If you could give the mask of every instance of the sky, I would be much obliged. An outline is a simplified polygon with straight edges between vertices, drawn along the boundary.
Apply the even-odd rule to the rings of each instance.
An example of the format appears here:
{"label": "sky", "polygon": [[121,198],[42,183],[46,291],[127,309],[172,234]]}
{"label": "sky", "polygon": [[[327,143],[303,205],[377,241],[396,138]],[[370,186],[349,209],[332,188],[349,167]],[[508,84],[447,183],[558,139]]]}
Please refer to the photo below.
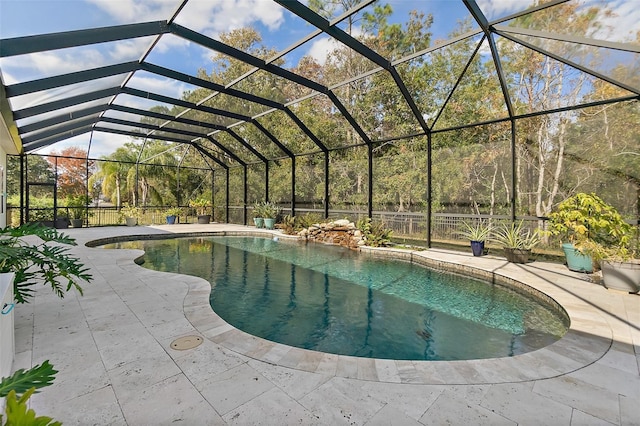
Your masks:
{"label": "sky", "polygon": [[[170,19],[181,0],[0,0],[0,39],[97,27]],[[190,0],[179,14],[176,23],[215,38],[222,32],[251,25],[263,34],[263,42],[278,50],[283,49],[312,32],[314,28],[270,0]],[[0,70],[5,85],[94,67],[139,59],[151,42],[152,38],[142,38],[122,43],[109,43],[105,45],[28,55],[0,60]],[[434,15],[433,39],[445,39],[456,23],[469,15],[461,0],[386,0],[395,10],[390,22],[405,22],[410,10],[419,8]],[[148,60],[152,63],[194,75],[198,69],[210,64],[211,52],[189,44],[174,36],[164,36]],[[605,37],[611,40],[629,38],[640,30],[640,0],[614,0],[607,2],[613,13],[603,21],[610,28]],[[321,63],[336,42],[320,35],[285,57],[287,67],[293,66],[302,55],[311,55]],[[527,8],[530,0],[477,0],[481,10],[492,20]],[[154,78],[147,74],[136,77],[135,87],[176,97],[189,87],[183,84]],[[105,153],[122,144],[111,135],[103,135],[96,133],[93,146],[104,146]],[[20,108],[44,102],[55,92],[37,96],[23,96],[18,102]],[[79,93],[86,91],[86,86],[80,85],[65,90],[64,96],[75,90]],[[88,134],[77,138],[85,145],[88,141]],[[105,80],[102,84],[113,85],[115,81]],[[597,0],[583,0],[587,5]],[[72,140],[66,145],[79,145]]]}

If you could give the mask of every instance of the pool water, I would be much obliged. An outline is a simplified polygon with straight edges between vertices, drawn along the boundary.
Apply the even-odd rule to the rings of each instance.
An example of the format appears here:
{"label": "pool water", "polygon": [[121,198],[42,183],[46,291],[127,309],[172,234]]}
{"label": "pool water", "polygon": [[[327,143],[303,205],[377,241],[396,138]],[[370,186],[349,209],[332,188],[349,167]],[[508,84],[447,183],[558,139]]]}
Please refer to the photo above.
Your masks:
{"label": "pool water", "polygon": [[450,273],[436,271],[413,263],[375,258],[344,248],[254,237],[208,237],[140,241],[114,244],[110,247],[145,249],[144,266],[150,269],[199,276],[211,282],[210,305],[218,315],[233,326],[253,335],[292,346],[330,353],[363,357],[408,360],[457,360],[513,356],[543,347],[557,340],[568,330],[568,320],[558,309],[532,297],[502,286]]}

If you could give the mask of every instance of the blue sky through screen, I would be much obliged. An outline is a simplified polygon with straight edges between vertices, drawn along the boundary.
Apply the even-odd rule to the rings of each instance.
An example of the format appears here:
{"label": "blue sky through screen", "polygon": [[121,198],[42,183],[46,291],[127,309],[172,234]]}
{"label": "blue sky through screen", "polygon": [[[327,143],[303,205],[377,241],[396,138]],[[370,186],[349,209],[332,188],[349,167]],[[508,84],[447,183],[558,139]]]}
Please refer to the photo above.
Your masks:
{"label": "blue sky through screen", "polygon": [[[7,38],[108,26],[170,19],[180,4],[181,0],[0,0],[0,38]],[[262,35],[264,45],[279,52],[312,32],[316,29],[270,0],[191,0],[177,18],[176,23],[215,38],[231,29],[252,26]],[[152,37],[129,41],[42,53],[0,60],[0,67],[4,84],[9,85],[24,81],[139,59],[150,44]],[[380,2],[390,4],[394,12],[388,21],[392,23],[406,23],[411,9],[433,15],[432,43],[449,38],[459,22],[469,17],[469,13],[461,0],[388,0]],[[212,52],[171,35],[164,35],[148,62],[193,75],[202,67],[209,72]],[[606,2],[613,13],[603,22],[616,30],[621,42],[640,29],[640,0]],[[303,55],[311,55],[322,64],[335,42],[322,34],[285,56],[285,68],[292,68]],[[478,0],[478,5],[490,21],[525,9],[531,5],[530,0]],[[137,78],[136,88],[162,93],[179,98],[187,87],[179,82],[172,82],[151,76]],[[104,146],[105,154],[129,138],[110,135],[94,134],[94,146]],[[13,105],[20,102],[20,108],[46,101],[41,95],[11,100]],[[65,145],[79,145],[75,140],[82,140],[82,145],[87,145],[89,134],[70,139]],[[596,0],[585,0],[578,3],[588,5]],[[110,142],[96,143],[107,137]],[[56,144],[53,148],[60,149],[61,144]],[[357,22],[353,32],[358,33]],[[92,155],[98,155],[92,148]]]}

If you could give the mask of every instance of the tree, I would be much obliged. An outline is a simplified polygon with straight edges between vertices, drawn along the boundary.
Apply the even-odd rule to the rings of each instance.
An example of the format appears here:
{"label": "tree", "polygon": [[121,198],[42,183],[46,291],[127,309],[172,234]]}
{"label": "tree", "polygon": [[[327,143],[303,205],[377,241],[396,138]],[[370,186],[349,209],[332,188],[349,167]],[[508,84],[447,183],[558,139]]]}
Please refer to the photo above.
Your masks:
{"label": "tree", "polygon": [[102,193],[111,200],[114,201],[117,207],[121,206],[124,201],[129,202],[134,201],[128,198],[123,199],[123,193],[127,193],[127,176],[137,160],[137,152],[140,148],[134,142],[130,142],[117,149],[110,155],[103,157],[103,161],[98,162],[98,171],[94,174],[94,178],[101,183]]}
{"label": "tree", "polygon": [[62,150],[58,154],[55,150],[51,152],[47,159],[52,168],[56,171],[58,196],[61,197],[85,195],[87,186],[87,171],[94,165],[93,161],[87,162],[87,152],[79,147],[69,147]]}
{"label": "tree", "polygon": [[[518,151],[516,170],[518,186],[517,191],[521,208],[540,217],[549,214],[559,195],[568,188],[562,188],[562,180],[566,167],[566,149],[570,137],[568,131],[576,114],[569,111],[552,114],[545,114],[532,119],[522,120],[518,123],[519,134],[517,147]],[[515,108],[520,114],[577,104],[593,86],[595,78],[576,70],[565,63],[523,47],[504,41],[502,51],[505,67],[509,72]],[[522,28],[589,36],[602,28],[597,23],[600,9],[594,6],[580,11],[578,3],[565,3],[556,7],[520,17],[514,20],[511,25]],[[593,67],[601,60],[576,43],[565,43],[549,39],[541,39],[536,44],[546,50],[578,63],[590,62]],[[575,182],[577,189],[583,182]]]}

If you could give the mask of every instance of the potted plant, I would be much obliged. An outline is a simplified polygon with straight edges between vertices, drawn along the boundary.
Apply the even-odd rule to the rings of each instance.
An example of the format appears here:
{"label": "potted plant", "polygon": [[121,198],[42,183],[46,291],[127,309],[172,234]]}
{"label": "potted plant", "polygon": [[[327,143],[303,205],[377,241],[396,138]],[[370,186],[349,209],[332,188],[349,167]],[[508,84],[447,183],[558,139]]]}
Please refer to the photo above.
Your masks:
{"label": "potted plant", "polygon": [[70,220],[72,227],[77,228],[82,228],[85,217],[87,217],[88,209],[87,210],[88,201],[88,197],[84,195],[78,196],[71,196],[67,198],[66,203],[68,208]]}
{"label": "potted plant", "polygon": [[66,229],[68,228],[70,223],[68,213],[64,211],[62,212],[58,212],[56,218],[54,222],[54,227],[57,229]]}
{"label": "potted plant", "polygon": [[478,256],[485,254],[485,242],[489,237],[492,231],[492,226],[489,222],[482,220],[478,220],[472,224],[467,221],[463,222],[464,230],[458,233],[464,238],[469,239],[473,255]]}
{"label": "potted plant", "polygon": [[532,232],[523,227],[523,220],[516,223],[504,224],[497,229],[491,239],[502,245],[504,249],[505,256],[509,262],[518,263],[528,263],[532,249],[540,242],[540,233],[538,229]]}
{"label": "potted plant", "polygon": [[198,219],[198,224],[206,224],[210,223],[211,219],[211,214],[207,212],[211,205],[211,201],[204,197],[200,197],[190,201],[189,204],[190,207],[195,208]]}
{"label": "potted plant", "polygon": [[[18,226],[0,229],[0,277],[9,276],[15,303],[28,303],[35,293],[33,286],[39,283],[48,284],[56,295],[63,299],[65,292],[75,288],[82,296],[83,292],[78,280],[90,282],[93,278],[83,264],[75,257],[69,254],[69,246],[76,245],[75,240],[61,233],[57,230],[37,223],[29,223]],[[56,371],[48,360],[28,370],[20,369],[8,377],[0,377],[0,398],[5,398],[6,408],[6,418],[0,413],[0,424],[60,424],[47,417],[37,417],[34,411],[28,407],[28,399],[38,389],[49,385],[53,382]],[[8,313],[5,305],[2,314]]]}
{"label": "potted plant", "polygon": [[640,290],[640,230],[622,221],[615,224],[616,231],[609,234],[618,236],[616,240],[612,238],[605,242],[590,240],[581,243],[581,249],[593,259],[594,263],[601,268],[603,283],[605,287],[637,294]]}
{"label": "potted plant", "polygon": [[75,208],[71,208],[73,209],[70,209],[70,222],[72,227],[75,228],[80,228],[83,226],[84,218],[84,214],[78,211],[82,209],[76,210]]}
{"label": "potted plant", "polygon": [[568,267],[571,271],[593,273],[593,258],[584,251],[585,243],[597,243],[606,246],[620,238],[621,234],[625,232],[623,228],[625,222],[616,210],[593,193],[579,193],[562,201],[548,217],[548,227],[547,232],[551,235],[559,237],[566,259]]}
{"label": "potted plant", "polygon": [[256,202],[253,207],[253,212],[252,210],[254,224],[256,228],[263,228],[264,226],[264,217],[262,209],[262,203],[260,203]]}
{"label": "potted plant", "polygon": [[585,245],[584,250],[592,256],[596,264],[600,266],[602,274],[603,285],[607,288],[633,293],[638,293],[640,290],[640,247],[637,238],[633,244],[607,247],[597,243],[590,242]]}
{"label": "potted plant", "polygon": [[269,202],[263,202],[260,207],[261,213],[264,219],[264,225],[266,229],[274,229],[276,219],[279,212],[279,208],[276,204]]}
{"label": "potted plant", "polygon": [[[64,297],[64,292],[74,288],[82,294],[82,289],[77,280],[91,281],[92,277],[84,266],[79,260],[68,253],[70,245],[76,245],[75,240],[52,228],[45,227],[39,224],[31,223],[14,228],[10,227],[0,229],[0,273],[14,273],[14,296],[17,303],[26,303],[33,295],[34,291],[31,287],[38,283],[50,284],[53,290],[60,298]],[[40,241],[33,241],[32,237],[38,237]]]}
{"label": "potted plant", "polygon": [[141,217],[142,213],[141,207],[133,206],[128,205],[126,202],[120,210],[120,214],[121,220],[123,217],[127,226],[135,226],[138,222]]}
{"label": "potted plant", "polygon": [[177,219],[182,213],[182,209],[179,207],[171,207],[165,211],[165,213],[167,224],[175,224]]}

